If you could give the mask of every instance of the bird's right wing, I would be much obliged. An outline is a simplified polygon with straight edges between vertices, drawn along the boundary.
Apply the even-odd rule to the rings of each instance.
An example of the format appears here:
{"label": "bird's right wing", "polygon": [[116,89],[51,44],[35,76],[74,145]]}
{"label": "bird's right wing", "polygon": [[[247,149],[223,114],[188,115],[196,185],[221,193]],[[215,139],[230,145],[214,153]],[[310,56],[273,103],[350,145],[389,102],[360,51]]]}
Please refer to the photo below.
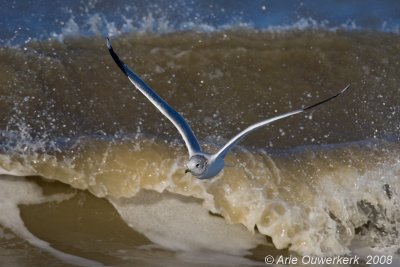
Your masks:
{"label": "bird's right wing", "polygon": [[113,49],[110,41],[107,37],[107,47],[111,55],[115,62],[122,71],[134,85],[138,90],[144,94],[157,109],[173,123],[183,138],[187,147],[190,156],[197,153],[197,152],[201,152],[201,148],[193,132],[188,124],[183,117],[166,102],[159,96],[136,74],[124,63],[120,59]]}
{"label": "bird's right wing", "polygon": [[333,99],[344,93],[349,87],[351,85],[347,85],[344,89],[335,95],[328,98],[310,106],[293,111],[259,122],[252,125],[247,128],[239,133],[234,137],[222,148],[214,155],[216,156],[214,157],[223,159],[232,148],[243,138],[248,134],[260,128],[273,122],[293,115],[298,114],[316,107]]}

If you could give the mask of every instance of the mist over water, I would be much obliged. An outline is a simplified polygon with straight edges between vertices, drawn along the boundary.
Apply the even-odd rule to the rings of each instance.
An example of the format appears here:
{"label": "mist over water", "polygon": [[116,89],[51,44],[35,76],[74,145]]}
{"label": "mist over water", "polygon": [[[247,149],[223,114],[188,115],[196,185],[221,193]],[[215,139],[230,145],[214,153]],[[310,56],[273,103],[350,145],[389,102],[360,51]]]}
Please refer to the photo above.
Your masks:
{"label": "mist over water", "polygon": [[[29,261],[39,265],[75,266],[188,265],[248,266],[263,263],[265,255],[333,255],[381,253],[399,258],[399,128],[399,10],[397,1],[368,1],[361,5],[359,1],[328,1],[322,6],[313,1],[253,1],[249,4],[220,1],[160,1],[131,3],[122,1],[59,2],[8,2],[0,23],[0,167],[1,178],[0,260],[11,265],[26,265]],[[114,48],[125,62],[186,118],[206,151],[214,152],[239,131],[256,122],[320,101],[351,84],[350,90],[337,99],[315,110],[274,123],[249,135],[228,155],[223,173],[209,181],[201,181],[184,172],[187,152],[177,130],[123,76],[107,52],[104,38],[111,35]]]}

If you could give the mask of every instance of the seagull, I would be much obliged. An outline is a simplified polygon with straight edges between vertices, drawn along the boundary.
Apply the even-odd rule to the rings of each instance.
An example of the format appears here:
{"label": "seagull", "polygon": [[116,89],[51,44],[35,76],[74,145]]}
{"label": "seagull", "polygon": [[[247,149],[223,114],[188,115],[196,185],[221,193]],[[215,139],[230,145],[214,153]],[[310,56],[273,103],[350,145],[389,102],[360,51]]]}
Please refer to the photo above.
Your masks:
{"label": "seagull", "polygon": [[351,85],[348,85],[338,93],[315,104],[302,108],[271,118],[258,122],[248,127],[240,132],[225,144],[217,153],[213,154],[203,152],[197,139],[186,120],[164,100],[119,58],[112,48],[109,38],[107,37],[106,43],[109,53],[117,65],[128,78],[131,82],[157,109],[172,122],[182,136],[188,150],[189,156],[189,160],[186,165],[187,168],[185,173],[190,173],[194,176],[200,179],[209,179],[218,175],[225,166],[224,159],[230,150],[241,140],[250,133],[275,121],[310,110],[339,96],[343,94]]}

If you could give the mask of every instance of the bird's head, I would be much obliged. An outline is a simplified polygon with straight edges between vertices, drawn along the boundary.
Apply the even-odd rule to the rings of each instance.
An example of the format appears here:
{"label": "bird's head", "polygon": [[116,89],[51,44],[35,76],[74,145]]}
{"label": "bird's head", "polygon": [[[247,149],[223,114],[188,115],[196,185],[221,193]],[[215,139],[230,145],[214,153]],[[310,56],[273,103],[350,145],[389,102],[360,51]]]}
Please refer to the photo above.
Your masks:
{"label": "bird's head", "polygon": [[208,167],[208,160],[205,156],[201,155],[195,155],[191,157],[186,165],[187,167],[185,173],[189,172],[193,175],[196,176],[200,176],[204,174]]}

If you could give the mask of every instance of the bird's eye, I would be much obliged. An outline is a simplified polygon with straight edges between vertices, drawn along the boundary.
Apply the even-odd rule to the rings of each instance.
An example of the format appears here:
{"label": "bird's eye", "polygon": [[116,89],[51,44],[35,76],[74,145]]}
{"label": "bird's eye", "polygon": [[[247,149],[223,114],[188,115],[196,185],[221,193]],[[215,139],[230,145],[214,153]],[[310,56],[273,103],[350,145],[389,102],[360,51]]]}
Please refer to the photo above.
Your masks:
{"label": "bird's eye", "polygon": [[200,165],[198,162],[196,165],[197,169]]}

